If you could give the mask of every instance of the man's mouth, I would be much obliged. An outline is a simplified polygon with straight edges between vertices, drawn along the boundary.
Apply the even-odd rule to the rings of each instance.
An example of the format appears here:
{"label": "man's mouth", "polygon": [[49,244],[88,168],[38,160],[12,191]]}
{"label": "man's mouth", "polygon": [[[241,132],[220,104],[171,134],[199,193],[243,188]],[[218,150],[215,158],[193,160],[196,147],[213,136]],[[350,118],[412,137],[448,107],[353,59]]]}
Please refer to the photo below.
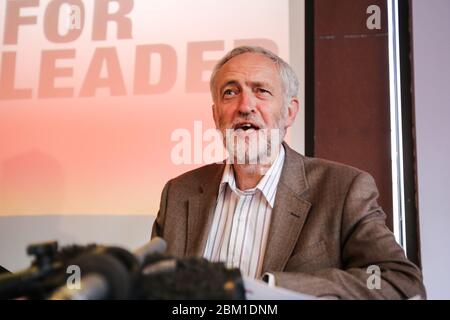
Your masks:
{"label": "man's mouth", "polygon": [[234,126],[233,129],[237,131],[238,130],[248,131],[259,130],[260,128],[259,126],[253,123],[247,122],[241,122],[243,123],[239,123]]}

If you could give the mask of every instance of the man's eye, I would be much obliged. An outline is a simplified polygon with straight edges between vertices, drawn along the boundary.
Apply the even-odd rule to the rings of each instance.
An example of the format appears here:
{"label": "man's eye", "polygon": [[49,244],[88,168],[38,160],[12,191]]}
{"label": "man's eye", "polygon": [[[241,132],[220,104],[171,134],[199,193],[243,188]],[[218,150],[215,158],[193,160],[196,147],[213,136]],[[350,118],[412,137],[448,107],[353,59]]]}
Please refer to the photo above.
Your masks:
{"label": "man's eye", "polygon": [[224,91],[223,96],[226,97],[230,97],[236,95],[236,91],[231,89],[228,89]]}
{"label": "man's eye", "polygon": [[263,88],[258,88],[256,89],[258,93],[272,95],[272,93],[270,91]]}

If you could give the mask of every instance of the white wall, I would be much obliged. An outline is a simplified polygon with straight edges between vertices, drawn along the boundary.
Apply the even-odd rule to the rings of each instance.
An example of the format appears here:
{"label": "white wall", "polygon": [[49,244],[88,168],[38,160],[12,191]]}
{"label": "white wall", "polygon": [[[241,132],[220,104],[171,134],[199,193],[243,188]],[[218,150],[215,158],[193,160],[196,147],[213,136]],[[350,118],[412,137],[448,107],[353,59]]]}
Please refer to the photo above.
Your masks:
{"label": "white wall", "polygon": [[417,142],[418,187],[420,223],[421,251],[425,285],[430,299],[450,299],[450,0],[433,0],[429,1],[413,0],[412,6],[414,74],[415,96],[415,111]]}

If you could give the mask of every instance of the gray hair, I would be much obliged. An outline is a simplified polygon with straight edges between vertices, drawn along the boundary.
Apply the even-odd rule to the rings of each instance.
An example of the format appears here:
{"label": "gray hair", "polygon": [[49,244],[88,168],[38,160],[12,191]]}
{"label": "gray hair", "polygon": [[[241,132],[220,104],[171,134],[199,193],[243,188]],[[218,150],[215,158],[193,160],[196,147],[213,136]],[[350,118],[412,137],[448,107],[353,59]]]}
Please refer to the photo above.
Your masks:
{"label": "gray hair", "polygon": [[255,53],[263,55],[273,61],[277,67],[281,78],[284,91],[284,105],[287,106],[292,98],[297,96],[299,88],[299,81],[294,71],[290,65],[274,53],[264,48],[256,46],[240,46],[228,52],[215,66],[212,72],[210,80],[210,89],[213,100],[215,100],[215,82],[218,71],[232,58],[245,53]]}

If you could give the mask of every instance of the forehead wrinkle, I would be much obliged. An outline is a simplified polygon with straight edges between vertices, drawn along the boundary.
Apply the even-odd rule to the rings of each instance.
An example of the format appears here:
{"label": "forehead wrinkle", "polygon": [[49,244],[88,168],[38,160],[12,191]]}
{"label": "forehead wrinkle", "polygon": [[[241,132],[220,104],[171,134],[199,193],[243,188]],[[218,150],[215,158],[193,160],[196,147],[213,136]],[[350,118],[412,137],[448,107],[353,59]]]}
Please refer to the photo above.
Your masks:
{"label": "forehead wrinkle", "polygon": [[220,92],[226,87],[231,85],[242,86],[242,83],[246,86],[251,88],[256,87],[266,87],[274,89],[277,86],[271,81],[263,79],[259,80],[260,79],[254,79],[255,77],[252,77],[253,79],[249,80],[244,79],[243,81],[238,79],[234,77],[230,77],[230,79],[229,80],[225,80],[224,84],[220,86],[219,90]]}

